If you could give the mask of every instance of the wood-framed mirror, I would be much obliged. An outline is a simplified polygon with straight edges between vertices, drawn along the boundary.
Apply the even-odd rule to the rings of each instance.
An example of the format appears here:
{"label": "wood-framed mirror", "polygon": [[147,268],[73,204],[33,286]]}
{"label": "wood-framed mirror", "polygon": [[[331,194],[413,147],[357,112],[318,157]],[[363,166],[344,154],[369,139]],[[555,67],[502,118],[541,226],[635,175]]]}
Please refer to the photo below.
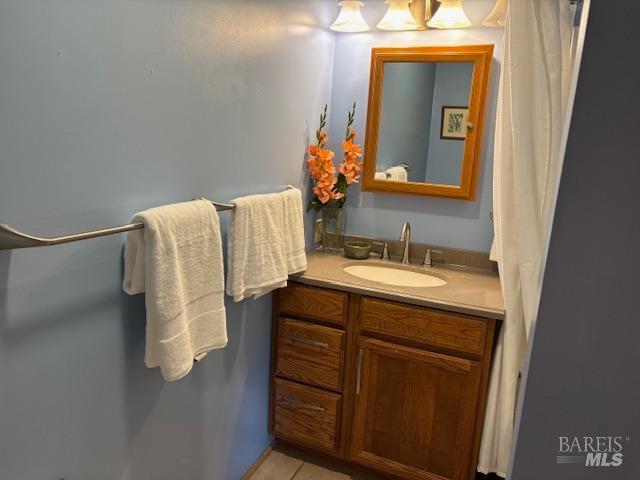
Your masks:
{"label": "wood-framed mirror", "polygon": [[466,46],[395,47],[372,49],[368,109],[364,157],[363,190],[425,195],[475,200],[487,97],[494,45],[470,45]]}

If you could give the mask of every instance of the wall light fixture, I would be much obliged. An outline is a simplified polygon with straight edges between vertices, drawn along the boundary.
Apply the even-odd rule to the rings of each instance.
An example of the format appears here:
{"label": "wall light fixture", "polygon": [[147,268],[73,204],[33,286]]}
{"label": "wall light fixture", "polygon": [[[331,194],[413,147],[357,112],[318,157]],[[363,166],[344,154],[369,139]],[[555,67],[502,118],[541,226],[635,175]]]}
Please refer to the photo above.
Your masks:
{"label": "wall light fixture", "polygon": [[359,32],[368,31],[370,28],[366,22],[362,15],[361,8],[364,4],[364,2],[356,0],[346,0],[338,2],[341,9],[338,16],[335,21],[331,25],[329,29],[340,32]]}
{"label": "wall light fixture", "polygon": [[446,29],[459,28],[463,28],[471,26],[471,22],[466,15],[462,6],[462,0],[440,0],[440,5],[435,14],[427,24],[430,28]]}
{"label": "wall light fixture", "polygon": [[482,25],[492,27],[505,27],[507,8],[508,4],[508,0],[497,0],[492,10],[487,17],[483,20]]}
{"label": "wall light fixture", "polygon": [[400,31],[405,30],[414,30],[418,29],[418,25],[415,20],[410,10],[409,5],[413,0],[386,0],[385,3],[389,5],[388,9],[385,15],[377,25],[377,28],[384,30]]}

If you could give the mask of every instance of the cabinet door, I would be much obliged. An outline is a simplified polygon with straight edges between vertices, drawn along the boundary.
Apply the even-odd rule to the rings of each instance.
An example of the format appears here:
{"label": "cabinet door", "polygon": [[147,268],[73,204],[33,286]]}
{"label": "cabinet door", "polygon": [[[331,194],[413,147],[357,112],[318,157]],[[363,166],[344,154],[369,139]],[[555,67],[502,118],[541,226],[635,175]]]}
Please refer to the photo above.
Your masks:
{"label": "cabinet door", "polygon": [[480,378],[480,366],[475,362],[374,340],[362,338],[357,362],[355,417],[351,451],[353,459],[360,464],[407,479],[421,480],[428,479],[465,479],[468,475],[474,429],[475,411]]}

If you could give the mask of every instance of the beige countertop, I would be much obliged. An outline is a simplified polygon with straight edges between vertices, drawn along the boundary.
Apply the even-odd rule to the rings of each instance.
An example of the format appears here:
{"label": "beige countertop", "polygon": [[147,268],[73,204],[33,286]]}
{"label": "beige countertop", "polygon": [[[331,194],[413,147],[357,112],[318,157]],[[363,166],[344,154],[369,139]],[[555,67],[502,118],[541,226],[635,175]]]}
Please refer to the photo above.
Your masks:
{"label": "beige countertop", "polygon": [[505,310],[498,274],[482,270],[441,265],[436,264],[432,268],[413,265],[409,268],[414,271],[428,273],[447,281],[446,285],[435,287],[407,287],[393,286],[356,277],[343,271],[344,266],[367,264],[386,267],[401,266],[398,262],[394,262],[372,259],[362,261],[348,259],[340,255],[317,251],[307,254],[308,266],[306,271],[289,277],[291,281],[386,299],[489,318],[504,319]]}

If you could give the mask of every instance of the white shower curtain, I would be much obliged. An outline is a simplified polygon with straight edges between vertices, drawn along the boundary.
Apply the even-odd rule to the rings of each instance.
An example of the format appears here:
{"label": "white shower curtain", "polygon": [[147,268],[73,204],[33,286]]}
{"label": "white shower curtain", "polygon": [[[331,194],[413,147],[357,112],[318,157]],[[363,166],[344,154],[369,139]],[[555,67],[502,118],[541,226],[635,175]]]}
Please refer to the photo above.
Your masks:
{"label": "white shower curtain", "polygon": [[494,242],[491,255],[498,263],[507,313],[500,332],[494,355],[478,464],[478,470],[484,473],[493,472],[506,477],[513,426],[518,380],[530,327],[539,297],[538,277],[540,272],[545,231],[554,201],[554,195],[559,178],[560,144],[572,62],[570,45],[573,26],[572,10],[567,0],[513,0],[509,2],[506,20],[497,114],[494,160]]}

